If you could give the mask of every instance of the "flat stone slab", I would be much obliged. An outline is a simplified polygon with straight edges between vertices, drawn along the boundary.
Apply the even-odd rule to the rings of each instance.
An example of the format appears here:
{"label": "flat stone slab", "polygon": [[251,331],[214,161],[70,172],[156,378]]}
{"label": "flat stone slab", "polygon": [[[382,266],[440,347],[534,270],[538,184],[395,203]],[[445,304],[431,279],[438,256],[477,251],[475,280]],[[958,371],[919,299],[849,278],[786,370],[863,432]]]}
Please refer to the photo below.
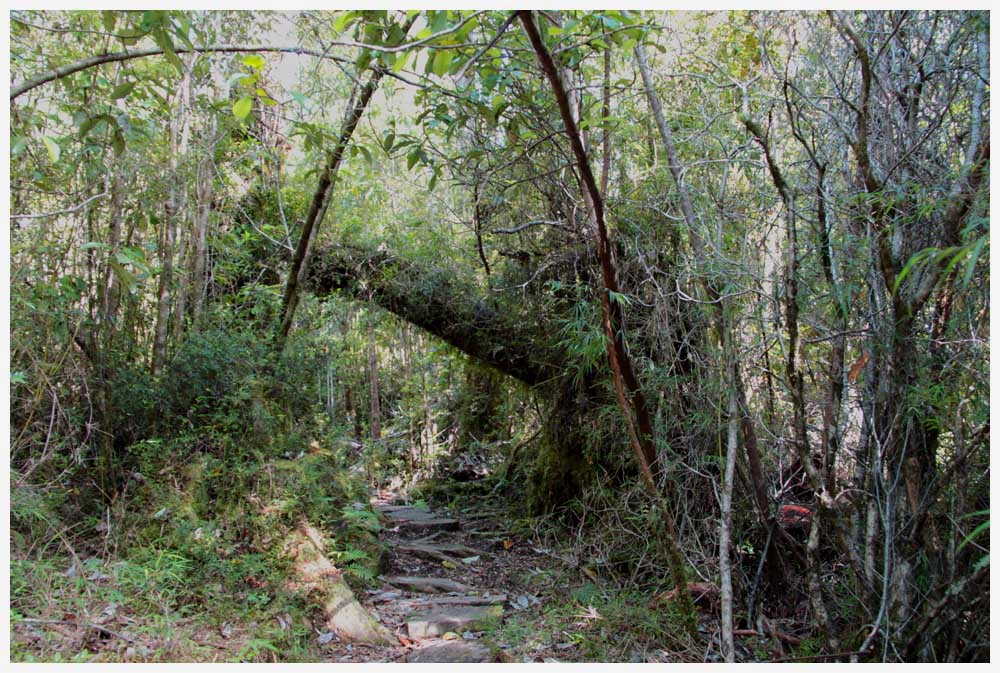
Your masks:
{"label": "flat stone slab", "polygon": [[417,529],[424,530],[428,529],[459,530],[459,520],[451,518],[442,517],[434,512],[407,508],[385,512],[394,523],[402,528]]}
{"label": "flat stone slab", "polygon": [[405,588],[409,590],[425,593],[464,592],[471,591],[471,587],[447,578],[404,576],[397,576],[393,577],[386,577],[385,581],[394,586]]}
{"label": "flat stone slab", "polygon": [[505,594],[495,594],[479,596],[475,595],[451,596],[431,596],[423,598],[406,599],[402,598],[394,599],[397,603],[415,606],[423,606],[432,607],[436,605],[502,605],[506,603],[508,596]]}
{"label": "flat stone slab", "polygon": [[451,543],[441,544],[422,544],[409,543],[400,545],[396,548],[401,552],[411,553],[422,558],[439,561],[466,558],[476,556],[487,556],[485,552],[464,545]]}
{"label": "flat stone slab", "polygon": [[499,622],[503,615],[503,607],[499,605],[479,606],[462,605],[456,606],[440,605],[425,611],[412,612],[406,619],[409,638],[420,639],[439,637],[448,632],[480,631],[489,628]]}
{"label": "flat stone slab", "polygon": [[404,508],[385,511],[389,517],[396,520],[417,521],[422,521],[431,519],[440,518],[436,513],[428,510],[415,509],[411,507]]}
{"label": "flat stone slab", "polygon": [[411,505],[396,505],[378,504],[373,507],[379,511],[387,513],[405,510],[416,509]]}
{"label": "flat stone slab", "polygon": [[422,520],[396,520],[395,523],[399,528],[419,531],[423,531],[437,529],[451,531],[457,531],[460,527],[459,521],[455,519],[443,518],[433,518]]}
{"label": "flat stone slab", "polygon": [[403,660],[407,663],[487,663],[493,661],[489,648],[475,641],[448,641],[443,643],[435,644],[410,651]]}

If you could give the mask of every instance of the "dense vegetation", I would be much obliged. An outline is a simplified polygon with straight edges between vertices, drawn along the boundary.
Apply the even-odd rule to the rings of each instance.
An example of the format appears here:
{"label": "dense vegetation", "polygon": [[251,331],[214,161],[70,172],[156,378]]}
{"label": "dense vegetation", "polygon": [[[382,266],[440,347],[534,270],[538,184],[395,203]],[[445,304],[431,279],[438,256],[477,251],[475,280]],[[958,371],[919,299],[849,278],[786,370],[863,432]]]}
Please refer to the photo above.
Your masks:
{"label": "dense vegetation", "polygon": [[[543,545],[560,564],[541,570],[548,602],[509,621],[494,637],[532,644],[544,633],[588,629],[580,659],[695,660],[989,661],[989,12],[674,13],[432,10],[274,13],[175,11],[11,11],[10,192],[11,657],[22,660],[320,660],[313,598],[285,588],[296,571],[284,540],[305,520],[325,533],[328,555],[358,594],[378,585],[385,552],[368,496],[379,487],[444,506],[502,508],[505,542]],[[227,646],[198,645],[206,631],[223,633]],[[83,638],[54,629],[84,625]]]}

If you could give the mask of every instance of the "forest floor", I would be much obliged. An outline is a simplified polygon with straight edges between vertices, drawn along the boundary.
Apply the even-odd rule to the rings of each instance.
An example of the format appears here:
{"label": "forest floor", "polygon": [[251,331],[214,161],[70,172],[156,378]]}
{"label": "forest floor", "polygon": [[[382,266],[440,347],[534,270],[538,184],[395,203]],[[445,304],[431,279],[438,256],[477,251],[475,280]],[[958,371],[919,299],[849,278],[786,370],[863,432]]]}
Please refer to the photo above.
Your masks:
{"label": "forest floor", "polygon": [[[495,662],[611,661],[650,662],[703,661],[707,654],[676,638],[678,629],[669,612],[651,605],[650,594],[619,589],[578,567],[569,546],[508,514],[500,495],[465,496],[434,508],[395,492],[376,492],[371,503],[383,518],[380,540],[387,549],[379,581],[355,589],[357,599],[396,639],[389,646],[342,642],[313,615],[294,611],[275,574],[270,579],[265,568],[248,577],[246,589],[231,596],[219,586],[174,588],[183,598],[184,609],[168,608],[166,583],[158,594],[156,582],[146,579],[149,595],[132,595],[115,570],[121,563],[108,560],[57,558],[46,564],[13,563],[11,593],[20,597],[11,616],[11,659],[18,661],[164,661]],[[169,578],[169,555],[150,565]]]}
{"label": "forest floor", "polygon": [[[358,597],[376,618],[394,633],[400,645],[380,648],[347,643],[331,646],[327,660],[341,662],[386,661],[421,663],[475,662],[684,661],[690,657],[662,650],[645,626],[653,626],[661,620],[647,609],[648,601],[637,595],[619,595],[602,591],[586,574],[579,571],[572,557],[544,545],[538,537],[518,526],[501,510],[489,509],[486,501],[464,506],[459,511],[433,510],[393,492],[378,492],[371,503],[390,520],[382,535],[390,550],[383,586]],[[647,624],[635,623],[640,616]]]}

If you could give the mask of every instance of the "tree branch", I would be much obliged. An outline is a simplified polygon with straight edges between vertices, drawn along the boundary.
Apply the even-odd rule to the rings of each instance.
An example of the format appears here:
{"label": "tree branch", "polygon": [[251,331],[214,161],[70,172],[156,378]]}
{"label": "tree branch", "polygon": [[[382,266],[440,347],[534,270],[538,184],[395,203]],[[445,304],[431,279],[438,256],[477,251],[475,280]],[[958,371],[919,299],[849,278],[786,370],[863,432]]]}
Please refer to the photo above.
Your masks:
{"label": "tree branch", "polygon": [[66,209],[44,213],[36,214],[13,214],[9,217],[13,220],[26,220],[39,219],[72,213],[80,210],[86,207],[90,202],[107,196],[109,192],[105,192],[93,196],[75,206]]}

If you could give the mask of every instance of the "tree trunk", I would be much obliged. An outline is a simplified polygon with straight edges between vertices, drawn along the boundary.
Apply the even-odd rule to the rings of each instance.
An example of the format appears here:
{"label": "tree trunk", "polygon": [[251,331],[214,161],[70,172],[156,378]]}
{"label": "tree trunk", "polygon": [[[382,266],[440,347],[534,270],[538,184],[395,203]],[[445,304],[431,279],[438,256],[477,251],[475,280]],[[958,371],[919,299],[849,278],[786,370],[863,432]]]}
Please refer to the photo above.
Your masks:
{"label": "tree trunk", "polygon": [[642,474],[652,496],[659,501],[665,526],[665,541],[673,580],[677,589],[679,609],[693,629],[693,610],[686,584],[686,572],[678,544],[673,516],[659,492],[657,481],[660,475],[659,465],[653,443],[652,427],[645,400],[633,371],[624,343],[624,323],[619,302],[611,297],[620,293],[612,258],[612,251],[606,226],[603,199],[590,166],[580,133],[574,120],[567,94],[554,63],[538,32],[532,11],[520,10],[518,14],[543,70],[552,88],[581,176],[583,197],[598,235],[598,254],[604,287],[601,296],[604,328],[608,343],[607,348],[618,400],[629,429],[635,454]]}
{"label": "tree trunk", "polygon": [[370,388],[370,408],[371,438],[376,445],[381,439],[381,416],[378,380],[378,364],[373,317],[369,312],[368,319],[368,364]]}
{"label": "tree trunk", "polygon": [[154,376],[160,373],[165,362],[166,358],[167,336],[170,313],[170,290],[173,279],[173,223],[177,208],[176,193],[175,188],[171,186],[171,194],[165,208],[165,221],[160,238],[160,256],[162,268],[160,274],[157,297],[157,318],[151,365],[151,372]]}
{"label": "tree trunk", "polygon": [[[733,631],[733,595],[730,551],[731,545],[732,507],[733,482],[738,442],[739,418],[740,414],[737,393],[731,381],[729,393],[727,451],[721,501],[719,549],[721,619],[721,638],[723,659],[728,663],[735,662],[735,649]],[[730,372],[735,371],[730,366]]]}
{"label": "tree trunk", "polygon": [[180,180],[178,158],[186,154],[187,147],[188,119],[187,113],[190,76],[185,73],[179,86],[177,94],[177,108],[171,120],[170,135],[170,156],[168,164],[169,176],[169,188],[162,231],[160,256],[162,267],[159,282],[157,304],[157,318],[151,365],[152,375],[159,375],[166,360],[168,330],[171,311],[171,294],[173,282],[174,241],[177,218],[182,209],[182,187]]}
{"label": "tree trunk", "polygon": [[[276,350],[283,350],[299,298],[299,288],[306,274],[310,250],[326,212],[342,159],[355,129],[363,114],[385,71],[378,67],[372,73],[368,81],[360,87],[356,81],[337,143],[328,157],[312,199],[298,243],[292,258],[287,278],[280,311],[280,325],[276,341]],[[416,19],[416,14],[403,26],[402,35],[406,35]]]}
{"label": "tree trunk", "polygon": [[195,194],[196,207],[191,258],[191,277],[190,286],[192,326],[196,326],[201,322],[206,292],[206,246],[212,201],[214,197],[214,164],[211,147],[215,140],[216,122],[213,118],[206,133],[209,144],[208,153],[199,163]]}

